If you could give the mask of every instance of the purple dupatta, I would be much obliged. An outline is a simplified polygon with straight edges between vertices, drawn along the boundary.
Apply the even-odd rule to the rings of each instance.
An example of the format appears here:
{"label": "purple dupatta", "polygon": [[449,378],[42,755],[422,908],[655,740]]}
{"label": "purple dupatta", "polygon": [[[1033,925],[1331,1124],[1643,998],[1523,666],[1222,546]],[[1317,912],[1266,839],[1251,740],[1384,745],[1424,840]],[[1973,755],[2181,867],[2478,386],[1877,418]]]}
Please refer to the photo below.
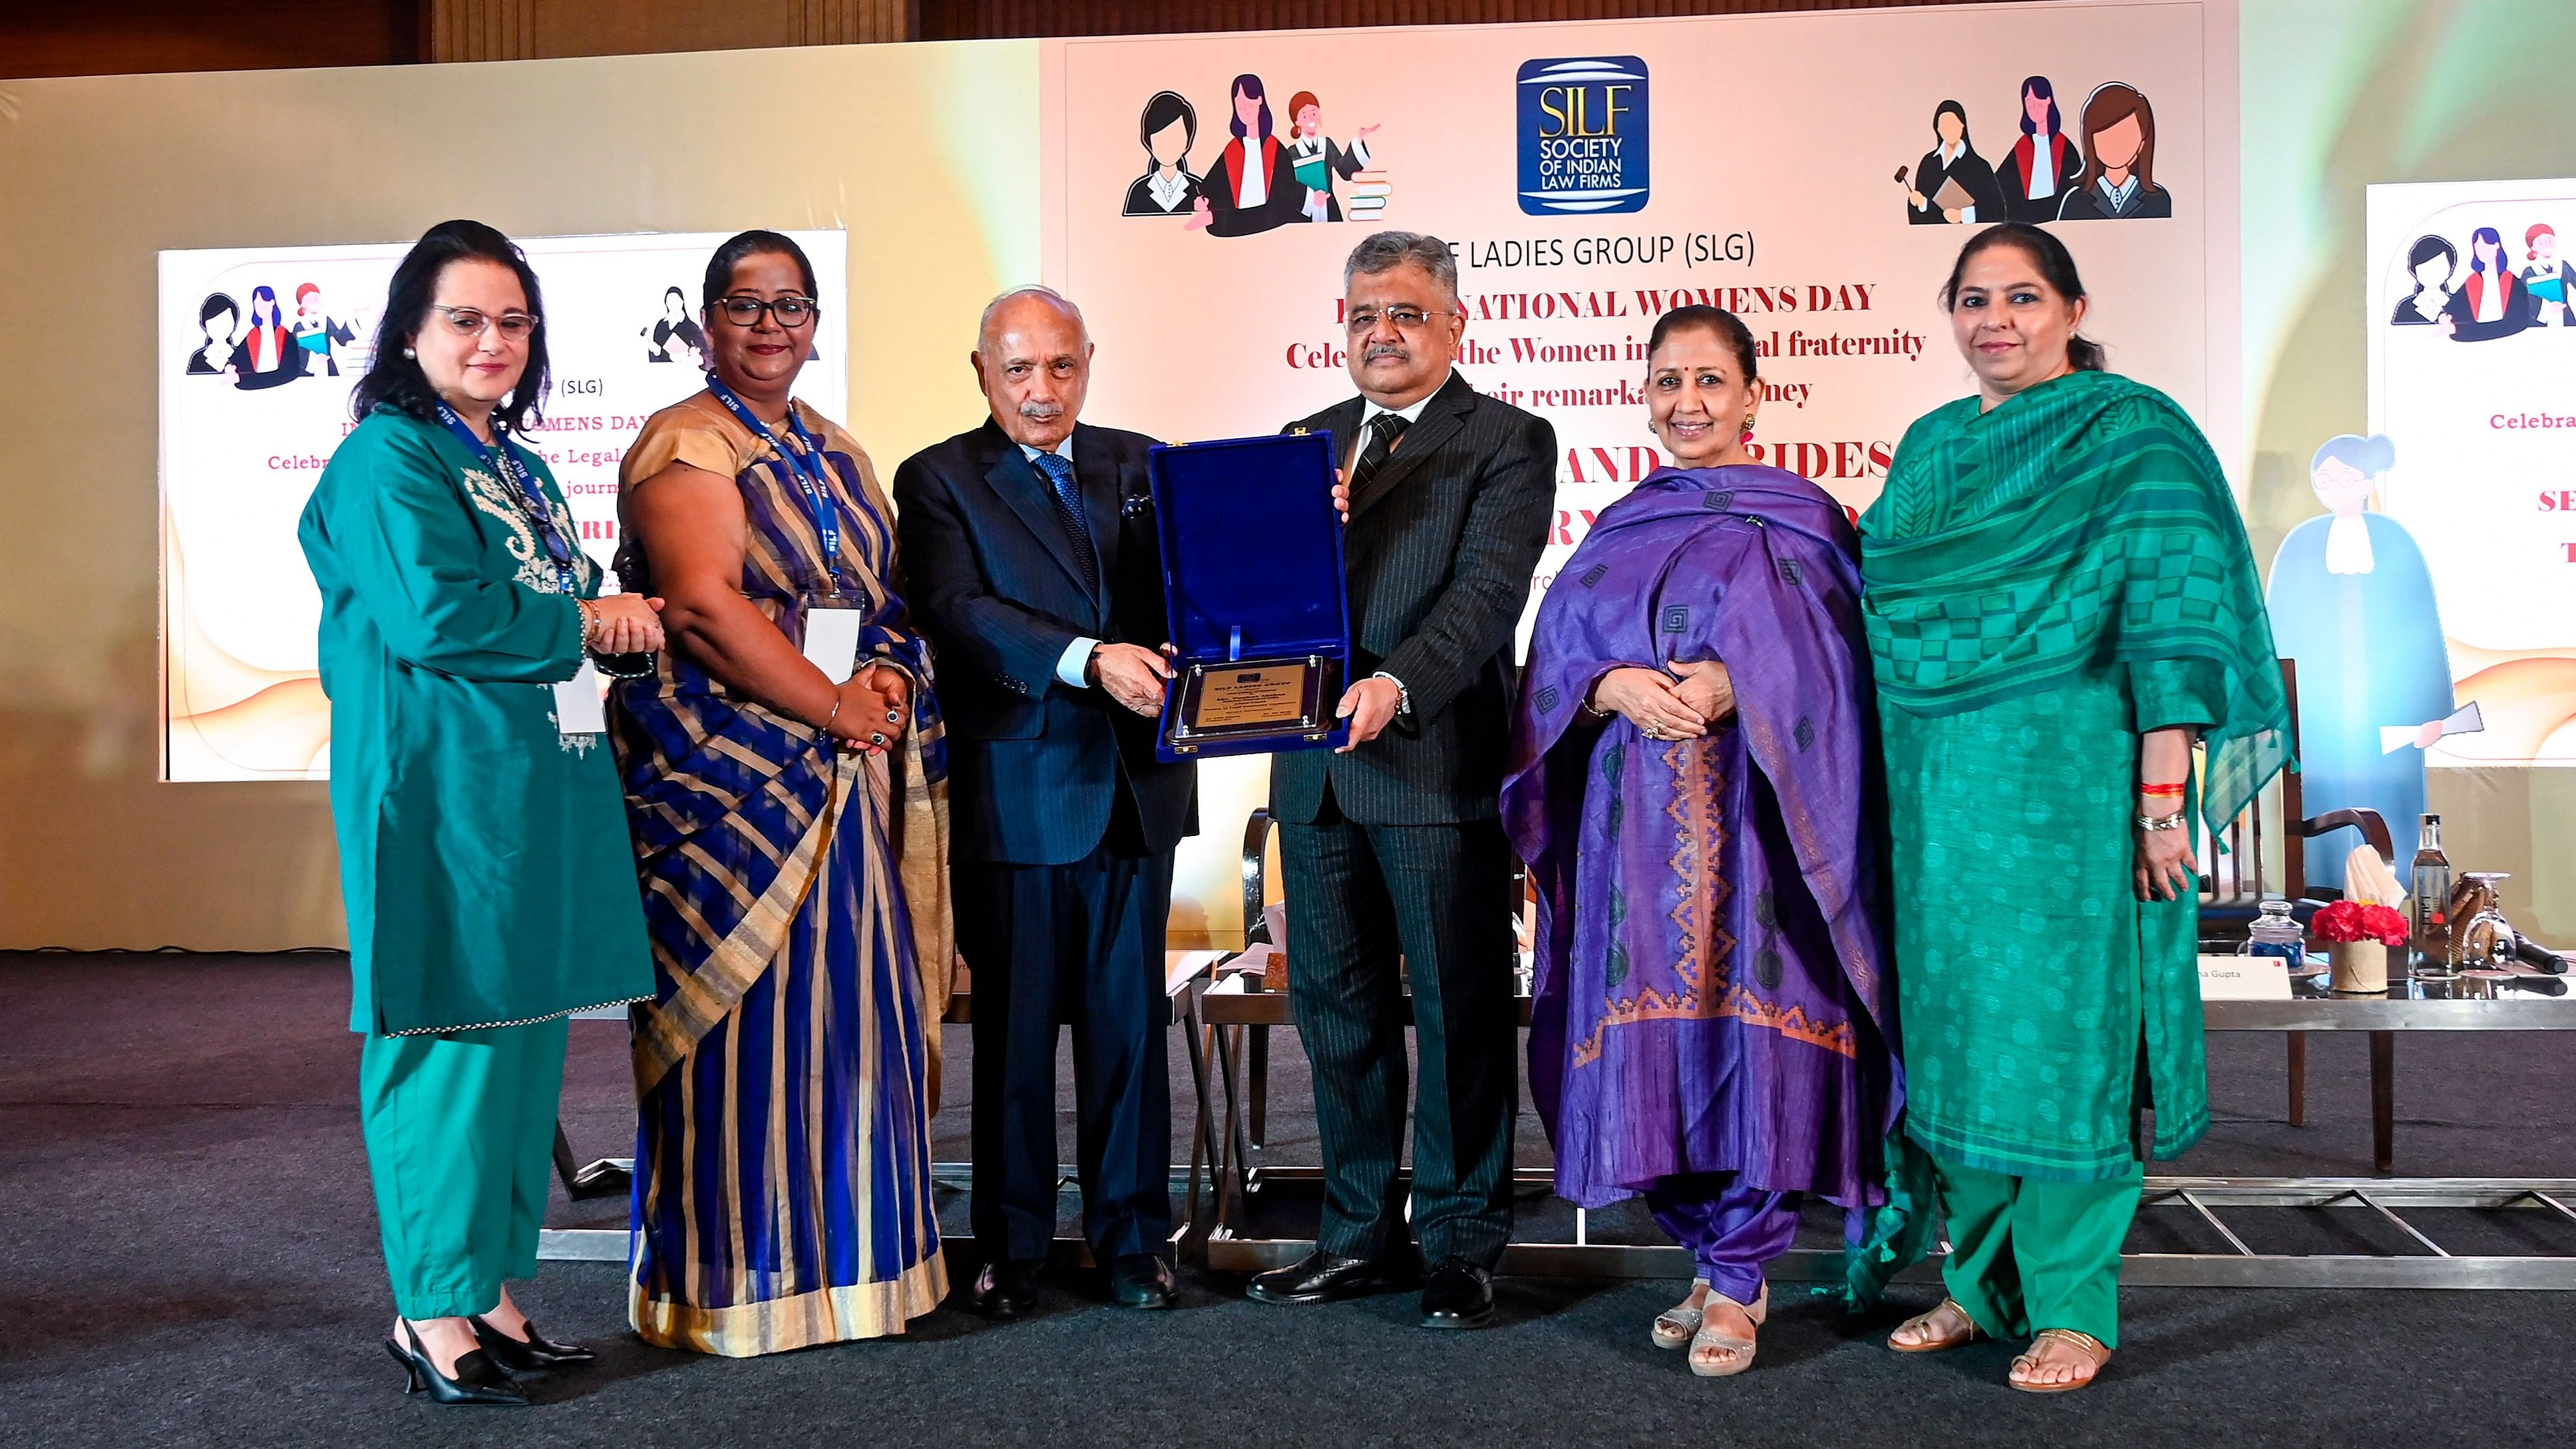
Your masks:
{"label": "purple dupatta", "polygon": [[[1660,470],[1607,510],[1556,578],[1538,613],[1502,800],[1504,825],[1535,878],[1540,909],[1529,1065],[1534,1098],[1555,1146],[1558,1194],[1583,1207],[1607,1206],[1673,1173],[1724,1171],[1761,1190],[1813,1192],[1850,1209],[1885,1203],[1883,1144],[1901,1105],[1882,861],[1884,817],[1858,598],[1857,539],[1840,505],[1807,480],[1773,468]],[[1594,721],[1580,706],[1610,668],[1713,659],[1728,663],[1738,710],[1698,741],[1649,741],[1622,717]]]}

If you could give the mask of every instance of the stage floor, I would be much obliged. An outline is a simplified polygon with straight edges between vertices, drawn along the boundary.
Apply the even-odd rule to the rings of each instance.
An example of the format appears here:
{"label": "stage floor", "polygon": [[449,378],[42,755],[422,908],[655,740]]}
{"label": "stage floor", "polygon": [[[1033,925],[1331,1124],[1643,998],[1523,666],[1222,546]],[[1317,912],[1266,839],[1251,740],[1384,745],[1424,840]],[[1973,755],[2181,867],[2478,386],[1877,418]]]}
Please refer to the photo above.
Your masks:
{"label": "stage floor", "polygon": [[[1776,1306],[1754,1372],[1705,1383],[1647,1344],[1645,1326],[1678,1285],[1503,1280],[1501,1325],[1482,1334],[1429,1334],[1414,1328],[1409,1297],[1288,1310],[1243,1301],[1235,1277],[1184,1272],[1180,1312],[1127,1315],[1096,1304],[1079,1274],[1059,1274],[1036,1318],[1004,1326],[943,1308],[900,1339],[735,1363],[646,1349],[624,1331],[624,1278],[617,1265],[549,1264],[522,1300],[549,1332],[600,1346],[602,1364],[543,1386],[539,1412],[480,1416],[407,1402],[375,1339],[391,1319],[354,1109],[356,1040],[346,1032],[346,964],[335,956],[0,957],[0,1320],[0,1445],[602,1444],[1166,1444],[1789,1444],[2168,1445],[2567,1444],[2576,1432],[2562,1349],[2576,1338],[2576,1294],[2138,1290],[2126,1296],[2126,1344],[2100,1387],[2070,1399],[2033,1399],[2000,1386],[2010,1347],[1983,1345],[1929,1360],[1889,1354],[1877,1341],[1926,1291],[1856,1324],[1825,1305]],[[2576,1059],[2565,1036],[2408,1038],[2398,1060],[2399,1169],[2411,1175],[2576,1176]],[[2311,1038],[2308,1127],[2285,1126],[2278,1037],[2212,1037],[2213,1132],[2159,1174],[2365,1176],[2370,1168],[2365,1041]],[[626,1155],[632,1128],[622,1026],[576,1024],[564,1116],[581,1157]],[[1268,1161],[1316,1161],[1303,1057],[1287,1033],[1276,1037]],[[2356,1215],[2275,1211],[2237,1230],[2303,1251],[2371,1230]],[[937,1157],[965,1161],[967,1033],[953,1027]],[[1311,1203],[1283,1192],[1256,1208],[1265,1233],[1311,1232]],[[2538,1224],[2477,1225],[2461,1214],[2460,1234],[2501,1233],[2564,1253],[2576,1239]],[[1530,1237],[1567,1236],[1563,1207],[1537,1193],[1522,1197]],[[557,1199],[555,1226],[621,1223],[624,1206]],[[1651,1225],[1614,1212],[1592,1217],[1595,1239],[1651,1241]],[[1175,1137],[1185,1158],[1190,1095],[1174,1037]],[[1519,1160],[1543,1167],[1545,1140],[1525,1113]],[[963,1233],[964,1194],[946,1193],[942,1222]],[[2342,1250],[2394,1250],[2382,1232]]]}

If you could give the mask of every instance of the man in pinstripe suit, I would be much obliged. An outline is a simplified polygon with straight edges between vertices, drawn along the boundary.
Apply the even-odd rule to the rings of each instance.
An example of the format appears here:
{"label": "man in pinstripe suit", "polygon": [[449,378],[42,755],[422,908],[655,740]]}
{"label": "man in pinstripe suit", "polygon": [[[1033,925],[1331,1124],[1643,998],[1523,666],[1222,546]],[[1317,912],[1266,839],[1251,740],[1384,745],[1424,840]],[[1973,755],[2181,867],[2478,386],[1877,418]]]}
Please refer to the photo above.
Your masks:
{"label": "man in pinstripe suit", "polygon": [[1342,751],[1280,754],[1272,763],[1271,815],[1280,822],[1292,1007],[1312,1065],[1327,1184],[1318,1250],[1300,1263],[1256,1277],[1250,1296],[1272,1303],[1320,1302],[1409,1285],[1419,1270],[1396,1181],[1406,1122],[1405,987],[1409,978],[1421,1077],[1414,1109],[1413,1229],[1431,1266],[1421,1300],[1425,1327],[1479,1327],[1493,1316],[1490,1275],[1511,1229],[1510,1173],[1517,1084],[1509,855],[1497,810],[1514,689],[1513,638],[1552,513],[1556,439],[1547,421],[1472,390],[1452,366],[1464,328],[1454,260],[1438,238],[1388,231],[1364,239],[1345,266],[1350,368],[1361,395],[1290,427],[1331,433],[1346,456],[1346,564],[1356,680],[1338,706],[1352,728]]}

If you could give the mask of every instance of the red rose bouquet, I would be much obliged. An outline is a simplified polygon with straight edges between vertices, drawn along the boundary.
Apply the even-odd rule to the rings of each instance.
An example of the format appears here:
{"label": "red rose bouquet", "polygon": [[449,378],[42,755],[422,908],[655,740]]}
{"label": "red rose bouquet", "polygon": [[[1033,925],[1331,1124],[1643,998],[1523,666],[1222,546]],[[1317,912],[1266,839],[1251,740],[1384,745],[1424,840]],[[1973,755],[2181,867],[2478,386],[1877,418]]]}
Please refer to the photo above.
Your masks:
{"label": "red rose bouquet", "polygon": [[2333,902],[2320,909],[2312,918],[2309,929],[2317,938],[2332,943],[2376,942],[2384,946],[2397,947],[2406,945],[2410,928],[2404,916],[2390,907],[2347,899]]}

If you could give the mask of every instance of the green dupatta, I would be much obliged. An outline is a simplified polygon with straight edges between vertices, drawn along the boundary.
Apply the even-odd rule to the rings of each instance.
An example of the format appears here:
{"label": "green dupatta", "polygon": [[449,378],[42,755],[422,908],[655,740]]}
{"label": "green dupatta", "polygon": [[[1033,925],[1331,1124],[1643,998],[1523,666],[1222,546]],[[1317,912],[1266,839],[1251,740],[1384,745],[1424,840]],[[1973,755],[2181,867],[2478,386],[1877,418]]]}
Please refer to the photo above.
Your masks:
{"label": "green dupatta", "polygon": [[2209,443],[2178,405],[2158,391],[2114,374],[2078,371],[2016,396],[1930,447],[1902,447],[1885,491],[1862,522],[1866,590],[1861,603],[1881,700],[1923,717],[1956,714],[2045,690],[2088,665],[2191,659],[2214,665],[2223,681],[2223,716],[2208,731],[2201,809],[2215,835],[2292,759],[2290,720],[2260,584],[2235,501]]}

